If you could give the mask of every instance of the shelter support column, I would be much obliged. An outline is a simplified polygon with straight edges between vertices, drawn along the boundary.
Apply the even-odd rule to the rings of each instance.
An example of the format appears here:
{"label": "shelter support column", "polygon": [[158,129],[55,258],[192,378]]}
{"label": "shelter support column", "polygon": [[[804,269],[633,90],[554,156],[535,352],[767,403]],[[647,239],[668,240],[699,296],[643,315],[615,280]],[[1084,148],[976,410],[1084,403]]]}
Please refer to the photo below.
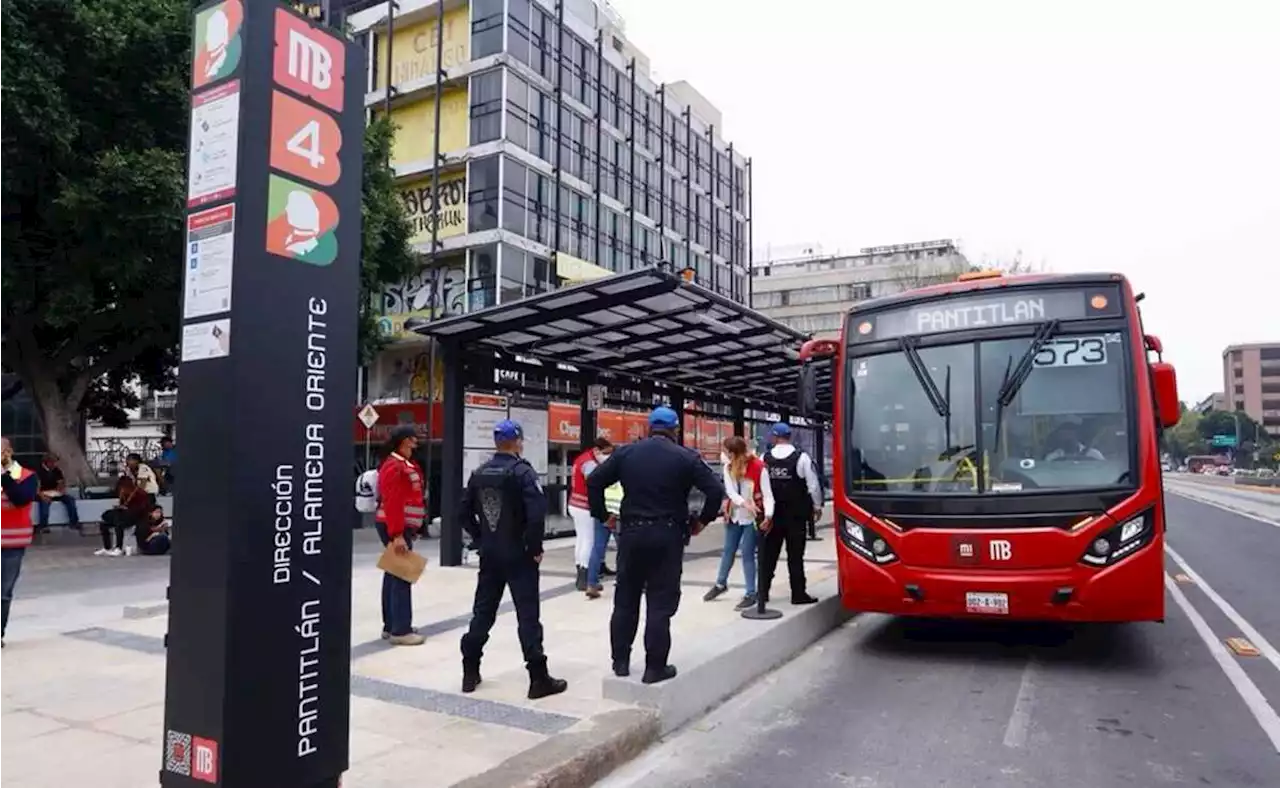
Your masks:
{"label": "shelter support column", "polygon": [[[583,373],[580,378],[581,393],[580,404],[580,448],[584,451],[591,447],[597,435],[597,412],[588,407],[588,387],[597,383],[597,376],[593,373]],[[616,440],[622,436],[615,436]]]}
{"label": "shelter support column", "polygon": [[740,401],[736,401],[732,407],[732,414],[734,435],[746,438],[745,419],[745,405]]}
{"label": "shelter support column", "polygon": [[466,480],[462,478],[465,419],[465,354],[455,345],[443,342],[440,348],[443,360],[444,374],[442,397],[443,423],[441,449],[441,487],[440,502],[441,532],[439,561],[442,566],[457,566],[461,564],[463,537],[462,523],[457,514]]}
{"label": "shelter support column", "polygon": [[678,415],[681,437],[685,432],[685,401],[684,390],[680,388],[671,389],[670,397],[671,407]]}
{"label": "shelter support column", "polygon": [[819,476],[824,476],[825,460],[825,425],[822,421],[817,421],[813,429],[814,439],[814,449],[813,458],[815,465],[815,469]]}

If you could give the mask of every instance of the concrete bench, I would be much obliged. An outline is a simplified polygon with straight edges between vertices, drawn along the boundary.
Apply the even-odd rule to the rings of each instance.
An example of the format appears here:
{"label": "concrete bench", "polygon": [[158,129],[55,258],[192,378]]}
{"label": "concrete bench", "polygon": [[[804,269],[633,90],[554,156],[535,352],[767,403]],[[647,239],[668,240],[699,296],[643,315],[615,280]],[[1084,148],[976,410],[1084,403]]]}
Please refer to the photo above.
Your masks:
{"label": "concrete bench", "polygon": [[[116,498],[76,498],[76,506],[81,524],[92,524],[101,522],[103,514],[116,505]],[[50,507],[49,526],[59,525],[66,526],[69,522],[65,506],[55,500]],[[163,507],[167,518],[174,519],[174,500],[172,496],[162,496],[157,497],[157,503]],[[33,511],[33,517],[37,515]]]}

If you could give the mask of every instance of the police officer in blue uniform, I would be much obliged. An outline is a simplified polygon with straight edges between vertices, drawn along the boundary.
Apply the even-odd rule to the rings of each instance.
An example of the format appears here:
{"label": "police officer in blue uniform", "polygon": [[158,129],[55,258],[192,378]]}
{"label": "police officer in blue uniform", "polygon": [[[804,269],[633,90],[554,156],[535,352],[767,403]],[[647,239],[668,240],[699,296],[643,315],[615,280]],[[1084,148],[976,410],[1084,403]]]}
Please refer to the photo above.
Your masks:
{"label": "police officer in blue uniform", "polygon": [[471,474],[461,504],[463,527],[480,552],[479,571],[470,628],[461,641],[463,668],[462,692],[473,693],[481,682],[480,663],[506,587],[510,589],[517,620],[518,634],[530,680],[528,698],[537,699],[565,692],[568,682],[549,676],[543,645],[543,630],[540,620],[540,574],[547,505],[534,468],[520,456],[523,448],[523,430],[517,422],[505,419],[495,426],[494,435],[496,455]]}
{"label": "police officer in blue uniform", "polygon": [[[689,534],[697,534],[716,517],[725,495],[724,486],[698,454],[678,442],[679,419],[674,409],[658,406],[649,416],[650,437],[620,448],[586,478],[591,515],[602,522],[611,520],[605,501],[605,489],[620,481],[624,494],[616,524],[618,552],[614,608],[610,625],[613,669],[616,676],[630,675],[630,653],[638,628],[641,597],[645,598],[647,611],[645,633],[646,665],[642,681],[648,685],[675,677],[677,670],[667,662],[671,646],[670,618],[678,610],[684,545]],[[706,497],[700,514],[691,517],[688,506],[689,492],[695,487]]]}

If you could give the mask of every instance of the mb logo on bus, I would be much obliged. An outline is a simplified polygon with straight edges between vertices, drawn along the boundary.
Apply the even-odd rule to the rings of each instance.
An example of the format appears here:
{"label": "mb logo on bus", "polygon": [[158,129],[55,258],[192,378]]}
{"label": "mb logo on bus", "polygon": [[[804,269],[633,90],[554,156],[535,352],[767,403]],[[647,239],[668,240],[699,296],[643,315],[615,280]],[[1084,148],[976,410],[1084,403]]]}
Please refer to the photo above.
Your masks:
{"label": "mb logo on bus", "polygon": [[1012,546],[1010,541],[997,539],[989,541],[989,556],[991,561],[1007,561],[1011,559],[1012,551]]}

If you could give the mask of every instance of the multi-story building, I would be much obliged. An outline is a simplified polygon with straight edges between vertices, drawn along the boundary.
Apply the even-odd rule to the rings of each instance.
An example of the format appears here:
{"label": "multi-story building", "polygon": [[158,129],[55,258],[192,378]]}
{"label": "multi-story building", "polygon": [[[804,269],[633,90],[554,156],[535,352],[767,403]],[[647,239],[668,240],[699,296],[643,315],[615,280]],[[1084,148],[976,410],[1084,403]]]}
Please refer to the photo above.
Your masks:
{"label": "multi-story building", "polygon": [[369,372],[369,397],[419,398],[427,370],[416,359],[426,345],[404,327],[406,322],[462,313],[619,271],[665,263],[677,270],[692,268],[698,282],[742,303],[749,298],[751,218],[751,162],[722,138],[720,113],[687,82],[660,84],[651,79],[648,60],[626,36],[623,22],[607,4],[585,0],[444,0],[442,24],[438,2],[402,0],[398,4],[378,3],[348,15],[349,27],[369,40],[367,107],[372,117],[389,111],[398,128],[392,158],[399,187],[414,224],[413,244],[423,257],[422,270],[384,295],[383,331],[397,343]]}
{"label": "multi-story building", "polygon": [[822,254],[812,247],[804,249],[802,256],[767,259],[754,265],[752,307],[800,331],[822,337],[833,337],[839,332],[842,316],[851,304],[871,298],[898,293],[915,287],[953,279],[957,274],[971,269],[970,263],[951,240],[934,241],[862,249],[858,254]]}
{"label": "multi-story building", "polygon": [[1223,351],[1224,394],[1227,410],[1242,410],[1255,421],[1261,424],[1270,435],[1280,438],[1280,342],[1231,345]]}
{"label": "multi-story building", "polygon": [[1198,413],[1203,414],[1217,410],[1227,410],[1226,403],[1226,396],[1221,392],[1215,392],[1196,403],[1193,409]]}

